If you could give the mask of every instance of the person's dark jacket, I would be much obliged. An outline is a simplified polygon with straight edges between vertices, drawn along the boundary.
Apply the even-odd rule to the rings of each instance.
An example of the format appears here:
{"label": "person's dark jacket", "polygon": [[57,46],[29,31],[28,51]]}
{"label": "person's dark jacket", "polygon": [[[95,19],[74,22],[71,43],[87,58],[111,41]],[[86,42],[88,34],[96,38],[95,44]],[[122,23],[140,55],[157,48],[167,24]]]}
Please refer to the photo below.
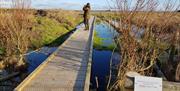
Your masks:
{"label": "person's dark jacket", "polygon": [[83,7],[84,15],[83,17],[86,18],[90,18],[90,9],[91,9],[89,5],[86,5]]}

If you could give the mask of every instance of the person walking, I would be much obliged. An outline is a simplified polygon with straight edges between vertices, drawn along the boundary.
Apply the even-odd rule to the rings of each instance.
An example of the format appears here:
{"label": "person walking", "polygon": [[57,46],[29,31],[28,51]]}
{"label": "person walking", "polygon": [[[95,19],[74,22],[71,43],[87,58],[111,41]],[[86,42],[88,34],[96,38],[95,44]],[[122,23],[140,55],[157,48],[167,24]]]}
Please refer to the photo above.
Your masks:
{"label": "person walking", "polygon": [[84,18],[85,30],[89,30],[89,24],[90,14],[91,6],[90,8],[90,3],[87,3],[83,8],[84,13],[83,18]]}

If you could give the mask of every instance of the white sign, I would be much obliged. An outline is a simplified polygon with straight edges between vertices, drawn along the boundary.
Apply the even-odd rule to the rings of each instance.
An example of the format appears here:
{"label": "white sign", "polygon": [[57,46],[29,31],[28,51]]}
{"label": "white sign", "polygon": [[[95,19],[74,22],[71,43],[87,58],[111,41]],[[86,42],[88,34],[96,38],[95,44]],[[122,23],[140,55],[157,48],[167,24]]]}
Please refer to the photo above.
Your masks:
{"label": "white sign", "polygon": [[135,79],[134,91],[162,91],[162,78],[149,77],[141,76],[136,76]]}

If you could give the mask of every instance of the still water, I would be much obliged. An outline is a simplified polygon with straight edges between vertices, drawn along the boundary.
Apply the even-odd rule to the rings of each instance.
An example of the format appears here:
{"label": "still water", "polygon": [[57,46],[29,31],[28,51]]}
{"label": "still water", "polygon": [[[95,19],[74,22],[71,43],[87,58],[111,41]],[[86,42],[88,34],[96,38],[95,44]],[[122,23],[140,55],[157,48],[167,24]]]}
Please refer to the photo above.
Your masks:
{"label": "still water", "polygon": [[[91,73],[91,89],[96,89],[98,91],[106,91],[107,83],[108,78],[110,73],[110,61],[112,58],[112,64],[118,64],[120,59],[120,57],[119,53],[113,53],[113,54],[112,56],[112,51],[106,50],[99,50],[93,49],[93,59]],[[114,37],[118,35],[118,34],[109,24],[101,22],[101,23],[96,24],[95,29],[97,32],[99,37],[103,38],[103,44],[101,45],[105,46],[108,46],[113,44],[114,42]]]}
{"label": "still water", "polygon": [[28,66],[28,73],[31,73],[33,71],[43,62],[58,48],[56,47],[42,47],[41,49],[37,51],[33,51],[29,53],[26,57],[26,59],[29,65]]}

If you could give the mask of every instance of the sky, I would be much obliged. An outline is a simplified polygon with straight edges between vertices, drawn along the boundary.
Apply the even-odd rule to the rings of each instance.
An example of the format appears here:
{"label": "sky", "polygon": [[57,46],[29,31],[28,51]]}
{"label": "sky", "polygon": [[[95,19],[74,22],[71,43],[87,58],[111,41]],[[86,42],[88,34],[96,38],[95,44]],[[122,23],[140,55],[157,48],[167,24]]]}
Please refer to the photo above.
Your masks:
{"label": "sky", "polygon": [[[60,9],[58,8],[69,10],[82,10],[82,8],[85,4],[89,2],[91,5],[92,9],[97,10],[108,9],[112,8],[109,6],[114,6],[115,3],[110,0],[31,0],[31,6],[32,8],[41,9]],[[0,0],[0,6],[6,7],[10,7],[11,3],[12,0]],[[176,4],[176,5],[180,5],[180,0],[171,0],[173,3],[173,1],[177,1]],[[159,0],[159,3],[165,3],[163,2],[168,0]],[[134,2],[136,0],[127,0],[130,1]],[[163,6],[162,4],[161,6]]]}
{"label": "sky", "polygon": [[[58,9],[60,8],[70,10],[81,10],[83,6],[87,3],[90,3],[93,10],[94,9],[107,9],[109,8],[107,2],[107,0],[31,0],[31,6],[32,8],[43,9]],[[11,3],[12,0],[0,0],[0,6],[3,7],[10,7]]]}
{"label": "sky", "polygon": [[32,2],[32,6],[36,8],[57,8],[70,9],[74,9],[78,10],[82,9],[82,8],[85,4],[89,2],[91,5],[93,9],[101,9],[108,8],[107,5],[107,4],[106,0],[33,0]]}

